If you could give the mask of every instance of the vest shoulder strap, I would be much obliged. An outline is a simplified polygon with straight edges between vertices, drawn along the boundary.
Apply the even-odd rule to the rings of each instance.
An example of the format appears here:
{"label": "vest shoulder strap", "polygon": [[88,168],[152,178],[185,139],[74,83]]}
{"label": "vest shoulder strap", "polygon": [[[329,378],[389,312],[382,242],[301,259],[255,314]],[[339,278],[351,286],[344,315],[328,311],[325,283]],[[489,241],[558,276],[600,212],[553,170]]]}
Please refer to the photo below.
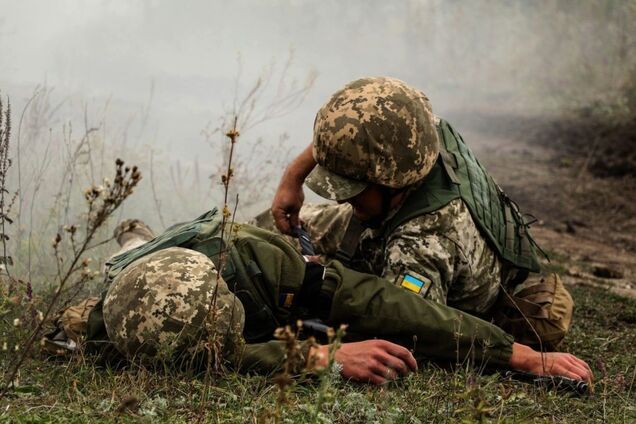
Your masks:
{"label": "vest shoulder strap", "polygon": [[439,210],[455,199],[461,198],[467,206],[476,225],[489,244],[498,254],[500,258],[516,267],[538,273],[540,269],[536,251],[540,250],[528,232],[528,225],[515,204],[509,199],[479,162],[462,138],[446,121],[440,120],[438,127],[440,141],[440,154],[432,170],[410,194],[400,209],[385,227],[385,234],[390,234],[399,226],[415,217]]}

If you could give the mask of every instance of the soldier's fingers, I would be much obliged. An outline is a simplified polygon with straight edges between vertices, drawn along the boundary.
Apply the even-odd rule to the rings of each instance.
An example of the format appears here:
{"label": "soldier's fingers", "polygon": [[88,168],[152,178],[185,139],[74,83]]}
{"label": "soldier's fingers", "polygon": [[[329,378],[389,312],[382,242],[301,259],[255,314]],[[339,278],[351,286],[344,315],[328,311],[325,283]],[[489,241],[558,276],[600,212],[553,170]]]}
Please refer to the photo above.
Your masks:
{"label": "soldier's fingers", "polygon": [[384,380],[393,380],[397,378],[398,374],[395,369],[392,368],[383,363],[375,361],[371,366],[370,369],[375,375],[380,377]]}
{"label": "soldier's fingers", "polygon": [[381,385],[385,383],[386,382],[386,378],[382,376],[378,375],[374,373],[370,373],[366,379],[364,380],[371,383],[372,383],[376,385]]}
{"label": "soldier's fingers", "polygon": [[407,375],[410,371],[407,365],[398,357],[394,356],[387,352],[386,352],[378,359],[382,364],[391,369],[402,375]]}
{"label": "soldier's fingers", "polygon": [[285,211],[279,208],[273,208],[272,213],[276,227],[284,234],[291,234],[291,228],[290,222]]}
{"label": "soldier's fingers", "polygon": [[577,380],[579,380],[583,379],[581,375],[573,369],[567,368],[561,366],[557,366],[551,374],[554,375],[566,377]]}
{"label": "soldier's fingers", "polygon": [[578,378],[579,380],[590,381],[590,375],[587,370],[583,367],[577,364],[572,364],[571,367],[571,371],[575,373],[579,376]]}
{"label": "soldier's fingers", "polygon": [[547,374],[549,375],[566,377],[578,380],[588,380],[587,370],[575,362],[566,354],[556,354],[554,360]]}
{"label": "soldier's fingers", "polygon": [[353,379],[353,380],[371,383],[378,385],[385,383],[386,375],[382,371],[383,367],[375,360],[368,360],[362,362],[354,371],[349,377]]}
{"label": "soldier's fingers", "polygon": [[592,372],[587,363],[586,363],[575,356],[570,354],[558,354],[557,360],[555,361],[555,365],[561,369],[565,369],[569,372],[576,374],[578,379],[587,381],[591,381],[592,376]]}
{"label": "soldier's fingers", "polygon": [[417,362],[410,351],[404,347],[390,342],[386,341],[386,344],[383,346],[387,352],[396,357],[400,359],[413,371],[417,371]]}
{"label": "soldier's fingers", "polygon": [[391,356],[385,363],[387,366],[394,370],[401,375],[404,376],[408,375],[411,371],[409,368],[401,359]]}
{"label": "soldier's fingers", "polygon": [[590,366],[584,361],[574,356],[572,356],[573,360],[574,360],[582,367],[586,370],[587,376],[589,381],[592,381],[593,377],[593,372]]}
{"label": "soldier's fingers", "polygon": [[582,379],[587,381],[591,381],[593,377],[593,373],[591,369],[588,364],[584,361],[578,358],[573,355],[568,355],[568,359],[570,363],[574,367],[581,373]]}
{"label": "soldier's fingers", "polygon": [[297,211],[290,211],[288,214],[288,221],[291,225],[291,228],[296,228],[300,226],[300,222],[299,215]]}

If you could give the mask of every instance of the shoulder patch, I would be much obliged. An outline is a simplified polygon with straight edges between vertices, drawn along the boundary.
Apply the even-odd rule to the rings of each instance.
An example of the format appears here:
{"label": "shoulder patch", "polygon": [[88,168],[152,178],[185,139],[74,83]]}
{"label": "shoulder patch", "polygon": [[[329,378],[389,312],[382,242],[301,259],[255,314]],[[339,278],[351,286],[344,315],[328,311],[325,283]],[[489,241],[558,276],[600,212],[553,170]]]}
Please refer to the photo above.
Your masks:
{"label": "shoulder patch", "polygon": [[280,307],[289,308],[293,305],[294,295],[293,293],[280,293],[279,297],[279,301],[278,304]]}
{"label": "shoulder patch", "polygon": [[430,279],[418,274],[411,271],[407,271],[402,277],[400,281],[400,285],[404,288],[413,292],[419,294],[423,297],[426,295],[431,286],[432,282]]}

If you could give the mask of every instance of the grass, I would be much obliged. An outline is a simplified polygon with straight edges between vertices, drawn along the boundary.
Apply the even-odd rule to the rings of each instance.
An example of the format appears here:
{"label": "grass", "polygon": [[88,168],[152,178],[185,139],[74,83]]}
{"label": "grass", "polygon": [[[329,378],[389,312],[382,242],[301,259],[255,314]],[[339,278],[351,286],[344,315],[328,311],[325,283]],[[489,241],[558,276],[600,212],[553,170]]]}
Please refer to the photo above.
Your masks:
{"label": "grass", "polygon": [[[595,288],[575,287],[571,289],[577,303],[574,327],[566,340],[564,349],[577,354],[591,364],[596,374],[595,394],[587,399],[558,394],[520,382],[502,380],[497,374],[489,375],[470,369],[445,370],[431,364],[425,365],[418,373],[383,387],[375,387],[345,382],[331,374],[323,404],[316,412],[320,381],[311,379],[292,385],[280,417],[282,422],[305,422],[314,414],[319,422],[396,422],[400,423],[501,421],[506,422],[632,422],[636,419],[636,361],[634,357],[636,342],[636,301],[616,296]],[[203,379],[183,373],[164,373],[136,367],[117,371],[96,367],[89,358],[76,357],[61,363],[39,359],[30,362],[22,369],[19,389],[0,403],[0,421],[9,422],[190,422],[200,417],[207,422],[274,422],[278,390],[271,378],[260,376],[243,376],[230,373],[217,377],[208,393],[204,418],[199,416]]]}

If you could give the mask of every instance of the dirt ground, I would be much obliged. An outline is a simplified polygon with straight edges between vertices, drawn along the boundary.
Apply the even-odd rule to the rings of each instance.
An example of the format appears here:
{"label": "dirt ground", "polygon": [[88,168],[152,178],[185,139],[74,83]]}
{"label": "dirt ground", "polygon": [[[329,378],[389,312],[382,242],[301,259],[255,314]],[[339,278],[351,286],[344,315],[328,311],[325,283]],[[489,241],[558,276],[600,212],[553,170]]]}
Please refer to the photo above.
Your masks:
{"label": "dirt ground", "polygon": [[[604,287],[617,294],[636,298],[636,177],[636,167],[630,165],[633,158],[634,134],[623,129],[616,133],[604,133],[605,138],[586,140],[580,129],[572,131],[569,125],[560,132],[553,122],[533,125],[531,121],[525,121],[520,125],[515,125],[510,118],[501,119],[501,125],[475,125],[468,129],[460,128],[465,140],[474,150],[481,161],[511,198],[517,202],[523,212],[533,215],[537,220],[532,226],[532,234],[551,259],[546,264],[546,269],[558,271],[567,283]],[[622,161],[620,172],[612,174],[607,172],[607,164]],[[499,122],[490,116],[488,122]]]}

